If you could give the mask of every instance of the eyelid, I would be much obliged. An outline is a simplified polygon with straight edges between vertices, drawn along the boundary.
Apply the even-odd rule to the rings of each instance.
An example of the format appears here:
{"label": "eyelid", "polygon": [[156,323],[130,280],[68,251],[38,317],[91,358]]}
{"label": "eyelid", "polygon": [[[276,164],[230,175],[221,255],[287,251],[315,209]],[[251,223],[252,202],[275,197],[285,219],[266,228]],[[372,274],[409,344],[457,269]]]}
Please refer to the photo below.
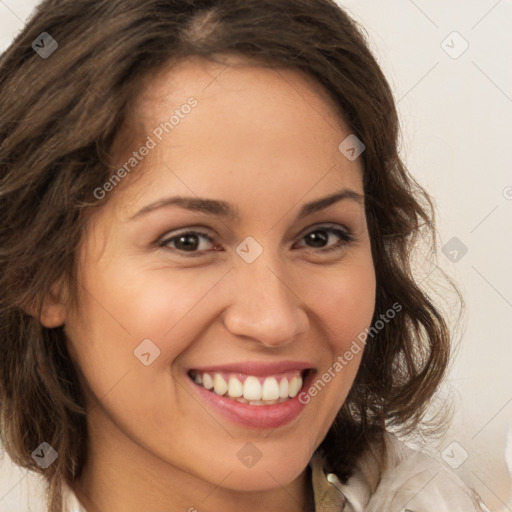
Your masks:
{"label": "eyelid", "polygon": [[209,237],[213,239],[217,237],[215,231],[205,226],[199,225],[186,226],[188,227],[172,229],[165,232],[165,234],[158,238],[158,242],[163,242],[167,240],[178,236],[184,234],[190,233],[190,232],[202,234]]}

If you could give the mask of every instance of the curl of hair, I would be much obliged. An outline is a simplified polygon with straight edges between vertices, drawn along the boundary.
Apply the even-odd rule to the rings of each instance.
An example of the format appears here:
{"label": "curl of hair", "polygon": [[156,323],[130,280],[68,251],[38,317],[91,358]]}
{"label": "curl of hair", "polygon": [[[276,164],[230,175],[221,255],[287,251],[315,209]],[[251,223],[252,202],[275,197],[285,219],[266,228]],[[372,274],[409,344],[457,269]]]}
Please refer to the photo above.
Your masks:
{"label": "curl of hair", "polygon": [[[92,193],[110,177],[111,151],[123,126],[129,108],[150,77],[179,60],[194,56],[214,60],[223,55],[237,55],[259,66],[300,70],[317,81],[328,93],[351,130],[367,147],[363,154],[365,206],[377,281],[374,322],[397,302],[403,309],[372,338],[368,339],[359,372],[348,397],[320,448],[325,452],[330,468],[346,481],[360,452],[379,440],[390,425],[405,432],[417,426],[446,371],[450,349],[449,333],[443,316],[417,284],[411,272],[411,252],[420,231],[429,234],[435,246],[433,210],[429,197],[410,175],[398,155],[398,119],[392,92],[358,25],[332,0],[45,0],[0,60],[0,275],[0,436],[5,449],[16,464],[43,473],[48,483],[48,507],[53,512],[61,511],[61,481],[78,479],[87,460],[86,410],[77,370],[68,352],[63,328],[46,329],[38,322],[44,300],[66,282],[70,303],[77,304],[78,290],[76,255],[88,212],[104,205]],[[31,452],[45,440],[60,454],[57,460],[43,472],[32,459]],[[48,59],[41,59],[30,46],[42,32],[48,32],[60,45]]]}

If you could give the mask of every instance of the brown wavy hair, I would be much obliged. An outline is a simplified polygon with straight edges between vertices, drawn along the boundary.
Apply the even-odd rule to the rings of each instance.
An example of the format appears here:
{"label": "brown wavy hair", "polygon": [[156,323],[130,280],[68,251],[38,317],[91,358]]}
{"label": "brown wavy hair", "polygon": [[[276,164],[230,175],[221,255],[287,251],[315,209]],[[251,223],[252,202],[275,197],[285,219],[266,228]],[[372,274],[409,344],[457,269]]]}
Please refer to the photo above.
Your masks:
{"label": "brown wavy hair", "polygon": [[[357,377],[346,401],[321,446],[331,470],[346,481],[363,449],[382,442],[383,433],[391,428],[408,433],[419,424],[447,369],[450,349],[449,333],[443,314],[420,287],[411,270],[411,259],[418,236],[428,236],[430,250],[435,250],[434,210],[429,196],[410,175],[399,156],[399,124],[392,92],[368,45],[364,31],[333,0],[49,0],[43,1],[7,51],[0,57],[0,381],[0,437],[6,451],[17,465],[43,473],[48,485],[48,510],[61,511],[61,482],[78,479],[87,460],[88,444],[85,404],[76,369],[67,349],[63,328],[45,328],[39,321],[44,300],[57,284],[66,282],[70,290],[69,301],[75,301],[80,287],[76,279],[76,252],[86,221],[86,213],[103,205],[92,193],[111,177],[112,151],[130,107],[148,79],[179,60],[196,55],[213,61],[221,55],[238,55],[259,66],[299,70],[314,78],[331,96],[351,131],[366,144],[363,158],[365,206],[377,281],[374,323],[397,302],[403,309],[367,342]],[[58,459],[43,471],[30,455],[45,440],[59,453]],[[58,50],[44,60],[30,46],[42,32],[48,32],[58,43]]]}

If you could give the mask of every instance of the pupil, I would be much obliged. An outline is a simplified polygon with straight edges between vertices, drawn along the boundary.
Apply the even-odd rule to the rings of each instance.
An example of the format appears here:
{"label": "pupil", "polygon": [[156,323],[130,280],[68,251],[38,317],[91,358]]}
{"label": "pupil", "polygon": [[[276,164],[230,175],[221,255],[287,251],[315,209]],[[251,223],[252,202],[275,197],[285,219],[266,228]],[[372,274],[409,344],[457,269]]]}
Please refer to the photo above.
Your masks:
{"label": "pupil", "polygon": [[313,244],[314,246],[319,247],[323,246],[328,241],[328,237],[324,231],[317,231],[309,234],[309,240],[314,243]]}
{"label": "pupil", "polygon": [[191,234],[187,234],[179,237],[177,241],[177,246],[182,249],[186,250],[190,250],[197,249],[197,238],[195,235]]}

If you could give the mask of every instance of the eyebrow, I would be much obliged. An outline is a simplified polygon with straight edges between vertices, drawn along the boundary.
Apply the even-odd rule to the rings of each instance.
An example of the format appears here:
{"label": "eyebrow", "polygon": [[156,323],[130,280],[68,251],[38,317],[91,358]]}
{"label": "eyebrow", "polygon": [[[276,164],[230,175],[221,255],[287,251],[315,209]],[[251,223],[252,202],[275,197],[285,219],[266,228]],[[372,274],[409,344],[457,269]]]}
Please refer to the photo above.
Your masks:
{"label": "eyebrow", "polygon": [[[238,222],[241,218],[238,208],[224,201],[202,198],[178,196],[171,197],[159,200],[144,207],[128,219],[131,221],[139,218],[157,210],[174,205],[184,209],[222,217]],[[298,220],[328,207],[343,200],[352,200],[362,205],[364,202],[364,196],[354,190],[345,188],[332,194],[305,204],[301,208],[296,218]]]}

